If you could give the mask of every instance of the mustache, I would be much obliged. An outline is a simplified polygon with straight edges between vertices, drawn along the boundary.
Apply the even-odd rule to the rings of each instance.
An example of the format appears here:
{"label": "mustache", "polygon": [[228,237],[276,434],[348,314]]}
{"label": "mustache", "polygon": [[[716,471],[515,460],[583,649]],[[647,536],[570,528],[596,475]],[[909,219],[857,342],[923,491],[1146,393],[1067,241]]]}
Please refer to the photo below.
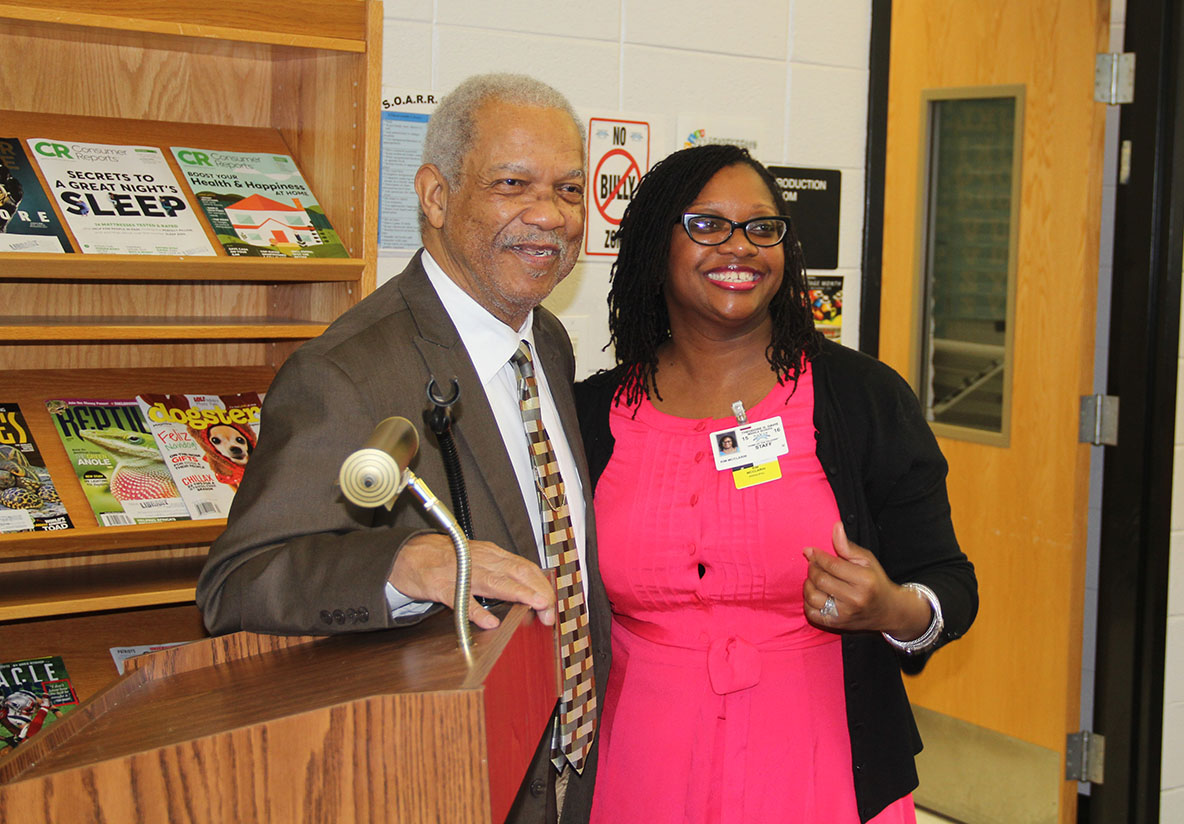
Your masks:
{"label": "mustache", "polygon": [[540,233],[507,234],[502,236],[500,244],[502,248],[508,248],[519,245],[526,244],[555,246],[558,250],[559,256],[564,257],[576,246],[558,232],[544,232]]}

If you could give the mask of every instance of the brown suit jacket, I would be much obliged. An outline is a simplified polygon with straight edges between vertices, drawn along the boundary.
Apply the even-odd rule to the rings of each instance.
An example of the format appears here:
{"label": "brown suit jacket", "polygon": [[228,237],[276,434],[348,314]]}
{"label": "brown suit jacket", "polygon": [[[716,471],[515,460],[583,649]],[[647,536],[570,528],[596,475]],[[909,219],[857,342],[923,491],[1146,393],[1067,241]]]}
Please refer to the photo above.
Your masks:
{"label": "brown suit jacket", "polygon": [[[378,421],[396,414],[407,418],[421,430],[420,451],[410,466],[437,495],[447,495],[447,481],[435,437],[425,430],[426,384],[432,375],[445,390],[454,376],[461,386],[460,402],[453,408],[453,434],[464,473],[475,536],[538,562],[537,543],[500,432],[460,337],[427,278],[417,255],[403,272],[342,315],[322,335],[299,348],[281,367],[264,400],[259,443],[250,459],[223,535],[214,543],[198,583],[197,601],[210,632],[251,631],[292,634],[333,633],[387,628],[394,625],[386,608],[384,585],[400,548],[412,535],[435,528],[409,494],[401,496],[393,510],[356,508],[344,501],[335,485],[342,460],[365,442]],[[582,479],[587,517],[587,575],[595,672],[602,705],[609,664],[609,608],[598,570],[591,490],[571,389],[575,361],[567,334],[553,314],[539,306],[534,315],[535,342]],[[553,776],[542,741],[509,820],[532,823],[554,821]],[[596,763],[595,750],[582,778],[571,783],[565,808],[565,824],[587,820]]]}

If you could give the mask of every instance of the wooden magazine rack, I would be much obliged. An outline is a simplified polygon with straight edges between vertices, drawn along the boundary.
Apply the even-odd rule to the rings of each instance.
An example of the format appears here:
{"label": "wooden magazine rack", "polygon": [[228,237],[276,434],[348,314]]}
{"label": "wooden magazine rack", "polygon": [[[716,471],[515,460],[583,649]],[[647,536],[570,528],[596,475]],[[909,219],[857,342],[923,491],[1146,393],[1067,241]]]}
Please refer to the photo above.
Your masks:
{"label": "wooden magazine rack", "polygon": [[5,820],[32,822],[168,821],[173,822],[448,822],[454,824],[504,821],[560,692],[554,629],[543,626],[528,607],[513,606],[496,630],[476,633],[471,667],[457,648],[451,616],[446,610],[411,628],[323,637],[283,637],[241,633],[203,640],[144,656],[119,680],[0,761],[0,809]]}
{"label": "wooden magazine rack", "polygon": [[19,404],[76,528],[57,532],[0,534],[0,661],[42,654],[61,654],[82,698],[106,686],[116,674],[106,647],[190,640],[204,635],[193,601],[195,581],[210,542],[223,530],[224,521],[184,521],[154,525],[98,526],[45,411],[46,398],[119,397],[145,392],[212,393],[264,391],[288,354],[369,293],[376,283],[382,4],[376,0],[287,0],[282,7],[260,0],[212,0],[198,5],[159,0],[98,4],[88,0],[0,0],[0,52],[20,57],[0,81],[0,137],[55,137],[101,143],[208,146],[217,149],[278,152],[292,156],[350,255],[349,259],[284,260],[256,258],[116,255],[0,252],[0,371],[6,376],[0,402]]}

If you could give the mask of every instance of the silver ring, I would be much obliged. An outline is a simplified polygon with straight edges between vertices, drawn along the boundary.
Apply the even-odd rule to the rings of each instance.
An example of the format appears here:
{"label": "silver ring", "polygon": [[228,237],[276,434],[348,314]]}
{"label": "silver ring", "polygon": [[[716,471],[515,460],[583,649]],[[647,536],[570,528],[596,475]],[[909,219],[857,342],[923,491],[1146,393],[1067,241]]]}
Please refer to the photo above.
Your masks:
{"label": "silver ring", "polygon": [[828,595],[820,611],[821,615],[830,618],[834,618],[838,617],[838,611],[834,596]]}

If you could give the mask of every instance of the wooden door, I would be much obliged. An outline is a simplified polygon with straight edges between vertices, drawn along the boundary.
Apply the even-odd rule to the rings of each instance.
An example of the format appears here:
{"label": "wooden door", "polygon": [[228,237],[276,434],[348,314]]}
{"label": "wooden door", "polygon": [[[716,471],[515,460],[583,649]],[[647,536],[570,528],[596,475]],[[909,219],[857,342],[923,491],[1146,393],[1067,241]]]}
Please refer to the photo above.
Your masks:
{"label": "wooden door", "polygon": [[940,444],[950,464],[949,488],[958,537],[978,572],[981,606],[977,624],[964,639],[937,654],[920,677],[906,679],[926,743],[918,801],[965,822],[1074,822],[1077,782],[1064,780],[1065,735],[1078,730],[1089,461],[1089,446],[1078,443],[1079,397],[1091,393],[1105,111],[1093,98],[1094,53],[1108,50],[1108,3],[1083,0],[902,0],[893,4],[886,160],[880,355],[919,388],[920,278],[926,256],[926,151],[927,91],[1022,86],[1018,223],[1013,238],[1013,311],[1007,332],[1012,347],[1006,435],[992,443],[953,437],[938,426]]}

